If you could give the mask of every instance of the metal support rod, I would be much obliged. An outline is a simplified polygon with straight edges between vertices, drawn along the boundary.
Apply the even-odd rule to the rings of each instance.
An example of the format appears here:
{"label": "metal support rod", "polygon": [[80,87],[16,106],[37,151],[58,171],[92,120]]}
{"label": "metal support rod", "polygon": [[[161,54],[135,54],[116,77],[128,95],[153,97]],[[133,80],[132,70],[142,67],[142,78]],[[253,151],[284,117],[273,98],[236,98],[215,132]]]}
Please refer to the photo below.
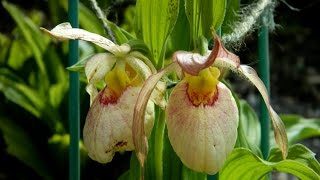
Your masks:
{"label": "metal support rod", "polygon": [[[269,11],[270,10],[266,9],[261,18],[262,22],[261,27],[259,30],[258,35],[258,54],[259,62],[258,64],[259,74],[261,78],[267,89],[268,93],[270,93],[270,78],[269,67],[270,69],[269,62],[269,46],[268,15]],[[269,153],[269,138],[270,122],[267,108],[262,98],[261,97],[260,109],[261,131],[261,149],[263,156],[264,160],[268,157]]]}
{"label": "metal support rod", "polygon": [[[80,180],[80,152],[79,148],[80,134],[80,110],[79,106],[80,102],[79,101],[79,76],[77,72],[69,72],[69,102],[68,113],[70,138],[69,153],[69,180]],[[68,17],[69,21],[74,28],[79,28],[78,17],[78,0],[68,0]],[[75,64],[78,60],[79,53],[78,46],[78,40],[69,40],[69,65]]]}

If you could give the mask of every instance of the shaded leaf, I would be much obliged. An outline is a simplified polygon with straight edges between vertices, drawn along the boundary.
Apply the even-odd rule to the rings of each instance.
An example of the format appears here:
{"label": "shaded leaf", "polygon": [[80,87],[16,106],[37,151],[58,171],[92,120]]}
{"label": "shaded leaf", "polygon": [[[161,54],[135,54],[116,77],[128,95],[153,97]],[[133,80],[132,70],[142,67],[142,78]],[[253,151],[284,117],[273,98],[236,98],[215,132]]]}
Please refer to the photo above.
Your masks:
{"label": "shaded leaf", "polygon": [[11,39],[7,36],[1,33],[0,34],[0,47],[4,47],[2,48],[0,48],[0,64],[4,64],[7,58],[6,57],[9,50],[10,49]]}
{"label": "shaded leaf", "polygon": [[7,69],[1,67],[0,72],[0,91],[2,91],[6,97],[6,98],[15,103],[19,105],[28,111],[35,116],[39,118],[41,115],[41,109],[43,109],[45,105],[43,101],[42,102],[42,97],[40,97],[38,92],[33,89],[30,88],[22,82],[22,80],[13,73]]}
{"label": "shaded leaf", "polygon": [[243,129],[249,142],[258,146],[260,146],[261,127],[260,126],[259,120],[257,115],[253,109],[246,101],[242,100],[240,100],[240,118],[242,121]]}
{"label": "shaded leaf", "polygon": [[7,149],[6,149],[9,154],[15,157],[30,167],[42,177],[42,178],[47,180],[54,179],[52,175],[48,166],[44,160],[44,157],[42,157],[41,152],[35,147],[31,138],[24,129],[16,124],[12,121],[3,117],[0,117],[0,128],[4,136],[4,139],[7,145]]}
{"label": "shaded leaf", "polygon": [[[318,118],[312,118],[308,119],[304,118],[299,115],[289,114],[284,114],[279,116],[282,120],[286,128],[286,130],[288,137],[288,141],[290,145],[291,145],[300,141],[307,139],[307,138],[318,137],[320,136],[320,119]],[[271,141],[271,145],[275,143]]]}

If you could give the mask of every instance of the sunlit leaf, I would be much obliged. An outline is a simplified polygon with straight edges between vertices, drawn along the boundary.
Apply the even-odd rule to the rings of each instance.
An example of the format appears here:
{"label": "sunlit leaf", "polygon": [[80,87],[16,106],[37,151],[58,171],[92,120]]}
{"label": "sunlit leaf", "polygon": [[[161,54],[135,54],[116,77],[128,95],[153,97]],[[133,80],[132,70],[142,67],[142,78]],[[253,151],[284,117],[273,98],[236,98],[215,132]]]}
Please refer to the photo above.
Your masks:
{"label": "sunlit leaf", "polygon": [[[303,145],[301,144],[295,144],[290,147],[287,159],[290,160],[295,160],[295,161],[303,163],[305,165],[306,165],[319,175],[320,175],[320,165],[316,158],[315,157],[315,153],[314,153],[309,149]],[[278,162],[282,160],[281,155],[281,151],[277,148],[273,148],[270,152],[270,154],[268,158],[268,161],[273,162]]]}
{"label": "sunlit leaf", "polygon": [[34,170],[38,174],[43,178],[48,180],[50,179],[54,179],[52,175],[53,175],[51,171],[48,166],[47,162],[44,161],[45,158],[41,155],[41,151],[32,143],[34,142],[26,131],[21,127],[16,124],[12,121],[4,117],[0,117],[0,130],[2,131],[5,142],[7,146],[7,152],[11,155],[15,157]]}
{"label": "sunlit leaf", "polygon": [[247,149],[241,148],[236,148],[228,158],[219,174],[219,179],[223,180],[244,179],[258,179],[263,178],[269,173],[273,171],[285,172],[296,176],[301,179],[310,180],[318,179],[320,178],[318,170],[319,170],[319,163],[315,160],[314,155],[311,151],[305,148],[301,147],[301,145],[296,145],[289,148],[289,154],[286,160],[281,160],[282,152],[279,150],[271,150],[269,161],[263,160],[257,156]]}
{"label": "sunlit leaf", "polygon": [[138,38],[143,40],[147,45],[151,51],[157,64],[158,62],[162,63],[164,57],[164,53],[166,45],[166,41],[174,26],[176,22],[178,16],[179,4],[179,0],[161,0],[163,1],[155,0],[137,0],[136,10],[135,27],[135,32]]}
{"label": "sunlit leaf", "polygon": [[194,41],[194,45],[196,44],[196,40],[201,36],[205,36],[207,39],[211,39],[211,31],[212,27],[216,32],[218,30],[222,23],[224,19],[226,8],[226,0],[203,1],[199,0],[185,0],[186,10],[186,14],[188,18],[190,25],[192,40]]}

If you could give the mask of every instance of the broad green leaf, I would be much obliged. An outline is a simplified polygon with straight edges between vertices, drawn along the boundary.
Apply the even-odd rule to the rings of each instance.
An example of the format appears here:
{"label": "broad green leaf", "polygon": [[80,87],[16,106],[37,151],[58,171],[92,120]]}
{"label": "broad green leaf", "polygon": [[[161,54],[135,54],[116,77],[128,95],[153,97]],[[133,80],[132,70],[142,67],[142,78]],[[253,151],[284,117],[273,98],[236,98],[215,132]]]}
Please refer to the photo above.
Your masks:
{"label": "broad green leaf", "polygon": [[2,1],[2,3],[5,8],[10,14],[17,24],[29,46],[30,46],[40,70],[43,75],[46,74],[46,69],[42,58],[42,54],[46,48],[50,40],[49,37],[44,36],[39,29],[39,27],[33,23],[31,19],[26,16],[14,5],[6,1]]}
{"label": "broad green leaf", "polygon": [[221,25],[221,30],[223,34],[231,33],[233,29],[233,24],[239,20],[238,12],[240,8],[240,1],[238,0],[227,0],[226,12],[224,20],[222,26]]}
{"label": "broad green leaf", "polygon": [[[237,96],[234,93],[233,95],[237,103],[237,105],[239,109],[239,116],[240,120],[239,121],[239,125],[237,131],[238,131],[238,135],[235,147],[239,147],[246,148],[250,150],[256,155],[262,158],[262,154],[260,148],[259,150],[260,139],[258,142],[254,137],[256,136],[260,137],[260,134],[252,134],[255,136],[253,137],[248,136],[251,134],[250,130],[254,131],[252,132],[257,132],[257,130],[251,128],[256,128],[260,129],[259,123],[257,122],[250,122],[253,121],[258,121],[254,118],[255,119],[250,119],[250,115],[255,116],[255,112],[251,112],[252,110],[250,106],[243,100],[239,100]],[[249,123],[253,123],[253,125],[251,124]],[[253,140],[251,139],[249,138],[253,138]],[[254,113],[252,114],[249,113]],[[249,116],[247,115],[250,114]]]}
{"label": "broad green leaf", "polygon": [[44,179],[48,180],[53,179],[53,175],[48,166],[47,162],[44,161],[44,158],[38,148],[34,145],[32,140],[28,133],[21,127],[14,123],[15,122],[4,117],[0,117],[0,129],[2,132],[5,142],[7,145],[7,152],[11,155],[15,157],[31,168]]}
{"label": "broad green leaf", "polygon": [[292,115],[286,114],[288,115],[282,115],[280,116],[285,125],[288,136],[289,144],[293,144],[308,138],[315,137],[319,137],[320,135],[320,120],[319,118],[307,119],[297,115]]}
{"label": "broad green leaf", "polygon": [[197,47],[196,44],[199,37],[202,36],[206,37],[207,39],[211,39],[212,37],[211,29],[213,28],[216,32],[219,29],[224,19],[226,9],[227,1],[225,0],[213,0],[215,1],[209,0],[202,1],[200,0],[185,0],[185,4],[186,14],[190,24],[191,34],[192,39],[194,47],[195,48]]}
{"label": "broad green leaf", "polygon": [[180,50],[186,50],[184,51],[193,50],[191,49],[190,48],[191,41],[190,36],[190,27],[189,22],[186,15],[185,11],[185,7],[184,0],[180,0],[179,9],[179,13],[177,21],[174,27],[172,32],[169,37],[168,42],[167,54],[166,54],[169,58],[175,51]]}
{"label": "broad green leaf", "polygon": [[[289,160],[294,160],[302,163],[306,165],[316,172],[319,176],[320,174],[320,165],[316,158],[315,157],[315,153],[314,153],[309,149],[303,145],[301,144],[296,144],[292,146],[291,146],[289,150],[290,151],[287,158]],[[270,152],[270,154],[268,158],[268,161],[273,162],[278,162],[282,160],[280,150],[277,148],[273,148]]]}
{"label": "broad green leaf", "polygon": [[16,39],[18,40],[14,40],[11,46],[10,51],[8,62],[8,65],[12,68],[16,70],[18,70],[22,67],[23,67],[25,61],[32,56],[32,51],[24,39]]}
{"label": "broad green leaf", "polygon": [[158,67],[161,68],[163,65],[163,61],[165,53],[167,39],[171,32],[176,22],[178,16],[179,4],[179,0],[161,0],[163,1],[155,0],[138,0],[136,5],[135,28],[135,32],[138,38],[143,40],[147,45],[151,51]]}
{"label": "broad green leaf", "polygon": [[296,176],[301,179],[308,180],[320,179],[319,173],[313,169],[319,170],[319,163],[315,161],[314,155],[311,151],[301,147],[297,146],[292,146],[289,150],[289,154],[286,160],[281,160],[282,154],[280,150],[272,150],[270,156],[269,161],[263,160],[257,156],[247,149],[241,148],[236,148],[228,158],[219,174],[219,178],[222,180],[245,179],[257,179],[264,178],[269,173],[273,171],[285,172]]}
{"label": "broad green leaf", "polygon": [[240,100],[240,118],[242,121],[242,126],[247,138],[249,142],[258,146],[260,146],[261,127],[260,126],[259,120],[257,115],[250,105],[245,101],[244,100]]}

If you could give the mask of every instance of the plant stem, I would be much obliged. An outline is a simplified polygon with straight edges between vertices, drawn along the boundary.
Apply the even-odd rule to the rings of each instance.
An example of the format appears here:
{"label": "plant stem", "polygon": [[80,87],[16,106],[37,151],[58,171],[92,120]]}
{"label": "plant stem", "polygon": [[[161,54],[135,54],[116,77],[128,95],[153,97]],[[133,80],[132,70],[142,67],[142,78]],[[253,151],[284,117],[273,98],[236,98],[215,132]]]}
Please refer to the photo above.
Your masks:
{"label": "plant stem", "polygon": [[159,108],[159,113],[157,119],[158,122],[157,123],[155,134],[155,141],[154,146],[155,158],[154,156],[155,161],[156,179],[159,180],[157,179],[161,180],[163,176],[163,160],[162,162],[163,156],[163,143],[165,124],[165,111],[158,107],[156,108]]}

